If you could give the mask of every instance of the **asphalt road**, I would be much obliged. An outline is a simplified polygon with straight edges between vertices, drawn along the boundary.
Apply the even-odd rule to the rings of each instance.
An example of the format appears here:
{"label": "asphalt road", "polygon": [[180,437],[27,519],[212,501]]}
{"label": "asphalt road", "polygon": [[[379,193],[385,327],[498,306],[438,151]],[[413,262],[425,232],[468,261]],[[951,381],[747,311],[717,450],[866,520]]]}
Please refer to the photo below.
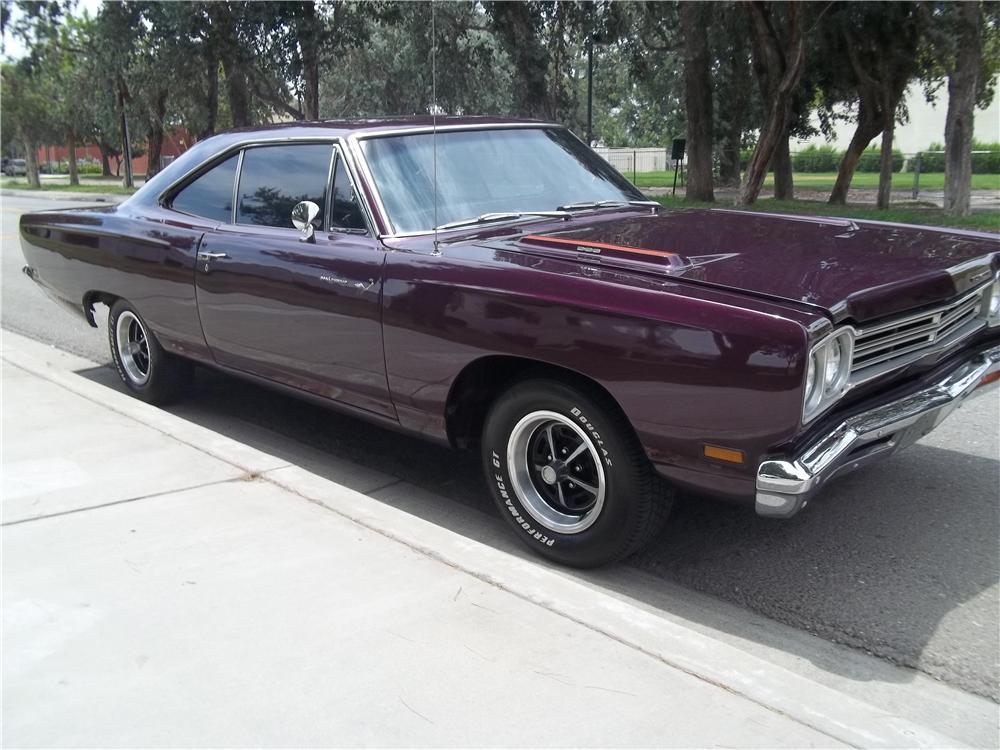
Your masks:
{"label": "asphalt road", "polygon": [[[891,460],[841,479],[797,518],[782,522],[760,520],[748,510],[690,498],[682,498],[663,534],[645,551],[610,573],[591,574],[591,580],[668,610],[690,590],[743,615],[723,619],[735,636],[820,664],[816,649],[804,646],[792,628],[914,668],[953,685],[998,700],[1000,696],[1000,599],[1000,388],[983,388],[933,434]],[[340,480],[352,461],[403,479],[375,496],[500,547],[509,544],[482,483],[476,458],[452,452],[214,373],[200,372],[192,395],[171,411],[319,471],[335,472]],[[22,211],[64,205],[45,199],[3,198],[1,319],[3,327],[105,364],[109,361],[104,330],[93,330],[46,299],[20,271],[23,261],[16,239],[16,218]],[[858,672],[827,653],[822,669]],[[99,368],[88,375],[116,387],[111,369]],[[446,505],[435,507],[431,492]]]}

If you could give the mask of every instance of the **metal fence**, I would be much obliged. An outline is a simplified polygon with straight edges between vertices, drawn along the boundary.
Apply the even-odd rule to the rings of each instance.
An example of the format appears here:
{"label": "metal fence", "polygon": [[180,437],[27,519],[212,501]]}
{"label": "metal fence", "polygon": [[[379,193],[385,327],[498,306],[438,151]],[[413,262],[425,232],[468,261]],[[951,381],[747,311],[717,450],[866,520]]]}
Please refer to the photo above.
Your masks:
{"label": "metal fence", "polygon": [[[670,147],[625,148],[595,147],[595,151],[620,172],[637,183],[640,174],[664,173],[662,181],[656,183],[655,187],[671,187],[677,166],[677,187],[685,185],[686,160],[678,166],[670,157]],[[914,153],[892,152],[893,186],[897,191],[909,189],[914,199],[927,187],[921,185],[921,175],[944,172],[944,152],[928,150]],[[809,190],[810,175],[816,175],[820,182],[827,182],[829,176],[837,173],[843,153],[828,146],[794,151],[790,155],[797,188]],[[973,174],[1000,174],[1000,150],[973,150],[972,154]],[[856,168],[855,186],[858,174],[879,172],[881,161],[879,149],[871,148],[862,153]],[[745,170],[751,154],[749,150],[741,152],[740,167],[741,174]],[[652,186],[648,178],[643,181],[645,187]],[[718,161],[714,168],[718,176]]]}

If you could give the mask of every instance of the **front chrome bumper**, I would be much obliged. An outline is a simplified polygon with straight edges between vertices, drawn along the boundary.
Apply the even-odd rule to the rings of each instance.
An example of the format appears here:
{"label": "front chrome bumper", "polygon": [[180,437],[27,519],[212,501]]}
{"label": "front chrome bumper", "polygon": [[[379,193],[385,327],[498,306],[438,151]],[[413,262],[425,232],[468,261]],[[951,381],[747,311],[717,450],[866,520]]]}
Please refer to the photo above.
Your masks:
{"label": "front chrome bumper", "polygon": [[801,510],[828,480],[837,475],[885,457],[915,442],[935,428],[979,385],[983,378],[1000,370],[1000,346],[996,346],[967,360],[937,382],[911,395],[851,417],[813,441],[796,455],[762,461],[757,470],[755,508],[758,515],[786,519]]}

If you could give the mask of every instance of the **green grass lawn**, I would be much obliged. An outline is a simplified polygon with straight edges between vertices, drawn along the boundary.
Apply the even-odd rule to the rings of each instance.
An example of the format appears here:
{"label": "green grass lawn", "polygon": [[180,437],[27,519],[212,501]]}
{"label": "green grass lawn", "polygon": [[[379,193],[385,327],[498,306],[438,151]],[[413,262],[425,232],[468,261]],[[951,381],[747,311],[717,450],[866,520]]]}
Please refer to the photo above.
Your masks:
{"label": "green grass lawn", "polygon": [[[967,217],[948,216],[942,209],[917,203],[905,204],[884,211],[871,206],[851,204],[844,206],[835,206],[815,201],[794,200],[790,201],[778,201],[771,199],[761,199],[752,207],[743,207],[743,210],[831,216],[870,220],[952,227],[1000,233],[1000,212],[977,213]],[[715,208],[733,208],[731,204],[724,202],[711,203],[688,202],[681,197],[661,196],[649,196],[667,208],[688,208],[692,207]]]}
{"label": "green grass lawn", "polygon": [[[828,192],[832,190],[836,180],[836,173],[795,173],[793,179],[796,188]],[[673,172],[661,172],[637,173],[636,182],[638,187],[671,187],[673,183]],[[1000,174],[972,174],[972,189],[1000,190]],[[856,172],[850,187],[857,189],[878,189],[878,173]],[[944,186],[944,173],[921,173],[919,185],[922,190],[942,190]],[[893,190],[910,190],[913,185],[913,173],[895,173],[893,177]],[[773,186],[773,177],[769,174],[765,183],[765,189]],[[632,177],[627,171],[625,176]]]}
{"label": "green grass lawn", "polygon": [[[127,195],[133,193],[134,189],[125,188],[120,184],[120,180],[116,179],[103,184],[86,184],[71,186],[67,183],[57,182],[49,180],[43,180],[39,189],[44,191],[91,193],[122,194]],[[27,190],[37,190],[30,187],[24,179],[4,178],[0,180],[0,188],[5,188]]]}

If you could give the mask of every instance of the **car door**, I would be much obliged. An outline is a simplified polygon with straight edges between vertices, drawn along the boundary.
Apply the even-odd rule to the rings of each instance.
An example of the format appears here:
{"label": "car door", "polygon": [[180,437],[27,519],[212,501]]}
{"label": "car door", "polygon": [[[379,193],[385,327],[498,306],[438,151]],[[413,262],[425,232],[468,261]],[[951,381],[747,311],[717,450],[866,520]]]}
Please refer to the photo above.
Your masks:
{"label": "car door", "polygon": [[[385,250],[370,232],[345,162],[335,143],[282,143],[247,147],[242,152],[236,181],[233,220],[204,235],[196,271],[197,303],[205,339],[217,363],[386,416],[395,417],[385,375],[380,306]],[[305,199],[320,206],[311,241],[291,225],[291,207]]]}

